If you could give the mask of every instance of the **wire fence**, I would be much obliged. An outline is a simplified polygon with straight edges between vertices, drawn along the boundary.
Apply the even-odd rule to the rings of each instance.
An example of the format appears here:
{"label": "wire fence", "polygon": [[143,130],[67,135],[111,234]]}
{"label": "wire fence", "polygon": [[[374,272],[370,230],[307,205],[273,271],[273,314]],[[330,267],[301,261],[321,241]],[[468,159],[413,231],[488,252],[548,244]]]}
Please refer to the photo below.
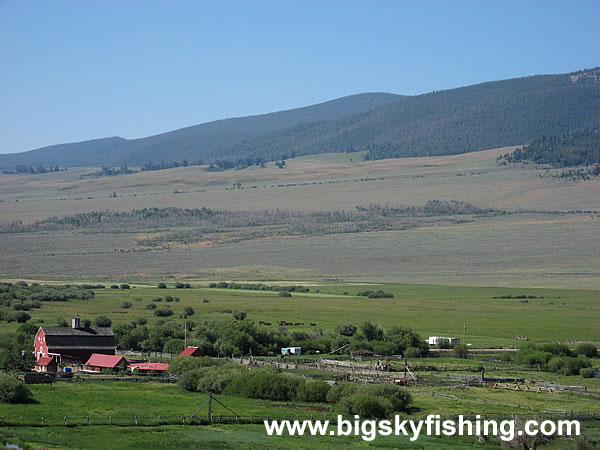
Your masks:
{"label": "wire fence", "polygon": [[[163,416],[71,416],[32,417],[28,416],[0,416],[0,427],[30,427],[61,426],[68,427],[91,426],[147,427],[153,427],[169,425],[193,425],[226,424],[262,424],[266,421],[278,420],[301,421],[328,420],[331,425],[337,424],[338,416],[314,414],[316,415],[275,416],[263,415],[213,415],[211,420],[206,416],[167,415]],[[478,420],[516,420],[520,419],[555,420],[566,419],[584,421],[600,421],[600,413],[591,413],[560,411],[561,412],[546,411],[539,413],[517,414],[510,415],[499,413],[487,413],[462,415],[463,420],[469,420],[474,422]],[[459,415],[444,416],[444,419],[459,420]]]}

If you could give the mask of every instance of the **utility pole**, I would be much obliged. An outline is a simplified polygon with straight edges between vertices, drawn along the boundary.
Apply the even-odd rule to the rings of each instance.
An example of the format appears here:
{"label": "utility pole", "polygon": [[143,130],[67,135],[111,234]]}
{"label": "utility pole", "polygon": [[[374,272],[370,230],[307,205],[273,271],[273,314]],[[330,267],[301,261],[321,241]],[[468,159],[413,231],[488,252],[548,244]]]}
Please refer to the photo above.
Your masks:
{"label": "utility pole", "polygon": [[213,393],[209,392],[208,407],[208,419],[209,423],[211,423],[213,422],[212,413],[212,394]]}
{"label": "utility pole", "polygon": [[184,322],[184,345],[186,349],[187,347],[187,324],[185,320]]}

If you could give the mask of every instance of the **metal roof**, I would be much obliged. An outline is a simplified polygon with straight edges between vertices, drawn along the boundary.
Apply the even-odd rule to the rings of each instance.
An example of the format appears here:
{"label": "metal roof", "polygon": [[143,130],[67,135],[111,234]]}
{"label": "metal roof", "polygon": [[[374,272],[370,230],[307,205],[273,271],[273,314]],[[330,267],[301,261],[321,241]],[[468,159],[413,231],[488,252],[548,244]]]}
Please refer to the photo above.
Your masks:
{"label": "metal roof", "polygon": [[93,353],[85,365],[87,366],[109,368],[113,368],[117,366],[121,361],[126,361],[125,357],[118,355],[109,355]]}
{"label": "metal roof", "polygon": [[98,327],[82,328],[76,329],[69,327],[41,327],[41,328],[46,336],[115,336],[111,327]]}
{"label": "metal roof", "polygon": [[40,357],[36,362],[36,366],[47,366],[54,361],[54,359],[50,357]]}
{"label": "metal roof", "polygon": [[169,363],[135,363],[137,364],[132,364],[127,367],[132,370],[136,369],[143,370],[166,371],[169,367]]}
{"label": "metal roof", "polygon": [[198,347],[193,347],[187,346],[178,356],[178,357],[185,356],[202,356],[203,352],[200,351]]}

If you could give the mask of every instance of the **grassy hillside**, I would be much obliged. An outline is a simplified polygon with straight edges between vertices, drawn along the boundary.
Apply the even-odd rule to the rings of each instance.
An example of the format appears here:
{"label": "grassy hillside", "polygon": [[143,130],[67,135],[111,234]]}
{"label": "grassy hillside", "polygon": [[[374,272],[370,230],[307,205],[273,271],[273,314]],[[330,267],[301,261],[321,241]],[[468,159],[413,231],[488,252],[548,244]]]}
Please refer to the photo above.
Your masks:
{"label": "grassy hillside", "polygon": [[100,166],[141,165],[146,162],[167,161],[196,160],[216,151],[220,148],[254,136],[312,121],[337,119],[374,108],[386,103],[398,100],[401,96],[384,93],[365,93],[346,97],[311,106],[267,114],[216,121],[189,127],[145,138],[130,140],[116,137],[69,144],[57,145],[16,154],[0,155],[0,168],[14,169],[17,164],[33,165],[86,166]]}

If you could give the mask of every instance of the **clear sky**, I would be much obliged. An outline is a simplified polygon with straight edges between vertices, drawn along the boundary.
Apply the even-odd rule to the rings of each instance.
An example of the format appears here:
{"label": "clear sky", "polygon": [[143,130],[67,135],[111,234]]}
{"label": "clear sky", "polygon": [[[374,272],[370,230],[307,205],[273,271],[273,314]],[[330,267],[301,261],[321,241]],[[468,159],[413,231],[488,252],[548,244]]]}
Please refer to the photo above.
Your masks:
{"label": "clear sky", "polygon": [[275,111],[313,104],[351,94],[376,91],[403,94],[417,94],[481,82],[544,73],[563,73],[600,65],[600,1],[523,1],[371,1],[329,0],[307,1],[199,1],[102,0],[42,1],[0,0],[0,153],[19,152],[47,145],[111,136],[141,137],[213,120]]}

